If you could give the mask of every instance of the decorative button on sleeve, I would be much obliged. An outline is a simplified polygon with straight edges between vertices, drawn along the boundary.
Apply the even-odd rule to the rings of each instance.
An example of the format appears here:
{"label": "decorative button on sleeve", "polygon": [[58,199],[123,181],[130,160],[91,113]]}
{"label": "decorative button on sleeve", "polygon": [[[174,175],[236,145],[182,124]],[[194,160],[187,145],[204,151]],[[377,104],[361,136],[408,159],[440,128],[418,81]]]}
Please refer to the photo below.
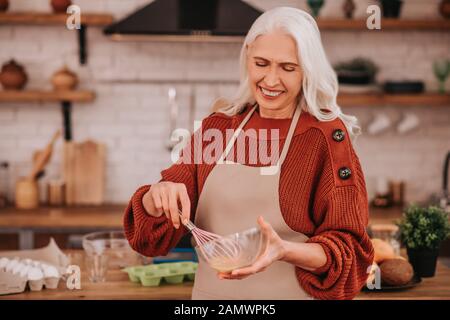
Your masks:
{"label": "decorative button on sleeve", "polygon": [[345,133],[344,131],[340,129],[337,129],[333,131],[333,135],[332,135],[334,140],[338,142],[339,142],[343,141],[345,137]]}
{"label": "decorative button on sleeve", "polygon": [[348,180],[346,179],[350,178],[351,174],[351,170],[350,169],[346,167],[343,167],[339,169],[339,177],[344,180]]}

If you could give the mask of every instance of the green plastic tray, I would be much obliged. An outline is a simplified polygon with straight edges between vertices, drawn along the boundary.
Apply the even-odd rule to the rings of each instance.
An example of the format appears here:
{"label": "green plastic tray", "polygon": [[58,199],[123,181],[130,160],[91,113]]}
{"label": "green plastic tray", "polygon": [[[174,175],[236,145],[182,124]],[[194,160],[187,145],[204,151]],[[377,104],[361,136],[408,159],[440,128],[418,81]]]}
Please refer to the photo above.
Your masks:
{"label": "green plastic tray", "polygon": [[131,282],[140,283],[144,286],[158,286],[164,281],[171,284],[178,284],[182,283],[186,280],[194,280],[196,271],[199,263],[193,262],[176,262],[172,263],[165,263],[142,266],[134,266],[123,269],[123,271],[127,273]]}

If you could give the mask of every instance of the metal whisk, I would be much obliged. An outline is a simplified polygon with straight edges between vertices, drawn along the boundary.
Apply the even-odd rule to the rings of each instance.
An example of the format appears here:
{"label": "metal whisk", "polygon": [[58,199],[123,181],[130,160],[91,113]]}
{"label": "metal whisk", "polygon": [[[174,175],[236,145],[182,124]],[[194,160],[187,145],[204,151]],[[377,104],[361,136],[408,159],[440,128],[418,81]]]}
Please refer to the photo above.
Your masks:
{"label": "metal whisk", "polygon": [[[229,264],[233,261],[238,260],[241,254],[241,249],[239,243],[233,240],[198,228],[195,224],[188,220],[186,223],[182,222],[192,234],[196,242],[206,261],[211,265]],[[181,211],[179,210],[180,217],[182,217]]]}

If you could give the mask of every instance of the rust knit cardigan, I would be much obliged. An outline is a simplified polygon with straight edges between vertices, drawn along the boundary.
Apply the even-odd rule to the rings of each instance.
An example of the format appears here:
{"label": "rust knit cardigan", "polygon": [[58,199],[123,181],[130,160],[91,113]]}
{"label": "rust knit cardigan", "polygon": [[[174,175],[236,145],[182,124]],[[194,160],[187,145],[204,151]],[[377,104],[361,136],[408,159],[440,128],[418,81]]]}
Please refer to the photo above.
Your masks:
{"label": "rust knit cardigan", "polygon": [[[332,121],[322,122],[306,112],[302,111],[286,158],[281,168],[279,191],[280,208],[284,219],[289,227],[310,237],[308,242],[321,244],[328,258],[325,265],[313,271],[308,271],[296,266],[297,280],[306,292],[318,299],[353,299],[365,283],[368,275],[366,271],[373,261],[374,251],[366,230],[369,210],[365,181],[359,159],[354,150],[345,126],[339,118]],[[147,256],[155,256],[164,255],[175,246],[188,229],[182,227],[177,230],[165,216],[153,217],[147,214],[142,203],[143,195],[149,190],[150,184],[139,187],[132,197],[125,212],[124,219],[125,234],[133,249]],[[191,220],[193,221],[199,196],[206,180],[215,164],[185,164],[178,162],[161,172],[162,180],[185,184],[191,203]],[[202,121],[202,126],[195,134],[199,134],[210,128],[219,129],[224,135],[223,146],[226,145],[225,129],[236,129],[250,109],[249,105],[239,114],[230,116],[220,113],[213,113]],[[257,109],[244,127],[248,129],[279,129],[279,153],[282,149],[292,119],[269,119],[261,117]],[[258,134],[255,139],[247,139],[245,156],[237,157],[234,147],[235,161],[248,165],[262,166],[261,162],[249,163],[250,153],[256,149],[248,147],[262,139]],[[351,176],[345,180],[338,174],[341,168],[351,169]],[[200,145],[204,148],[213,142],[198,141],[197,145],[192,143],[191,154]],[[333,139],[333,135],[339,128],[344,134],[344,139]],[[189,152],[187,146],[183,152]],[[268,144],[270,150],[270,138]]]}

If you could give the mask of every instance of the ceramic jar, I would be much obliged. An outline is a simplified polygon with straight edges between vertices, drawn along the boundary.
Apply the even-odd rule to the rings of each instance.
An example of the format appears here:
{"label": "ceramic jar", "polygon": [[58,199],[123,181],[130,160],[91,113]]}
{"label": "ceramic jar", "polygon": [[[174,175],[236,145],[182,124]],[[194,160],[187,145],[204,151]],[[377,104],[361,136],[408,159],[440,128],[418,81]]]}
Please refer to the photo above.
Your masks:
{"label": "ceramic jar", "polygon": [[10,60],[9,62],[3,65],[0,75],[0,81],[4,89],[9,90],[20,90],[24,88],[27,82],[28,78],[24,68],[13,60]]}
{"label": "ceramic jar", "polygon": [[67,90],[72,90],[76,87],[78,83],[78,78],[77,76],[74,72],[70,71],[65,65],[65,67],[55,73],[52,77],[51,81],[54,88],[54,90],[60,91]]}
{"label": "ceramic jar", "polygon": [[21,178],[16,182],[15,199],[16,208],[21,209],[33,209],[39,207],[39,189],[37,181],[27,178]]}

